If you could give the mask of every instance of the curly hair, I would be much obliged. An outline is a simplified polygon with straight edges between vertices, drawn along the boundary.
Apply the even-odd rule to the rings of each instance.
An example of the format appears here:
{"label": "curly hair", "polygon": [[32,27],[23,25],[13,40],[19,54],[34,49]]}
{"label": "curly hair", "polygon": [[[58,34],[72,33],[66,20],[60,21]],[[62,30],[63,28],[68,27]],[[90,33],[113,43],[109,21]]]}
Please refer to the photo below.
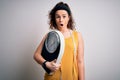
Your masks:
{"label": "curly hair", "polygon": [[56,23],[55,18],[55,14],[57,10],[66,10],[68,14],[70,17],[67,27],[68,28],[72,30],[76,28],[74,26],[74,22],[70,8],[68,5],[68,4],[61,2],[58,3],[54,6],[56,7],[52,7],[54,8],[50,11],[49,16],[49,18],[50,22],[49,20],[50,29],[58,29]]}

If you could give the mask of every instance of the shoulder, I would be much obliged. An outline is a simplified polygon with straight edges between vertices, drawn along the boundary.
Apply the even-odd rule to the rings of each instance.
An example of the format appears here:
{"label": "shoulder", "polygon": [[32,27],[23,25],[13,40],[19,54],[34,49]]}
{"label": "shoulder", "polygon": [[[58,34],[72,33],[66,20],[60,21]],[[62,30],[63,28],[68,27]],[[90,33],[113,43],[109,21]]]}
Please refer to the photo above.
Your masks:
{"label": "shoulder", "polygon": [[76,30],[74,30],[74,33],[77,35],[78,39],[78,40],[80,43],[83,42],[83,37],[81,32]]}
{"label": "shoulder", "polygon": [[73,30],[74,34],[77,34],[79,38],[82,38],[82,33],[76,30]]}
{"label": "shoulder", "polygon": [[48,35],[49,32],[47,32],[47,34],[46,32],[42,38],[41,43],[43,44]]}

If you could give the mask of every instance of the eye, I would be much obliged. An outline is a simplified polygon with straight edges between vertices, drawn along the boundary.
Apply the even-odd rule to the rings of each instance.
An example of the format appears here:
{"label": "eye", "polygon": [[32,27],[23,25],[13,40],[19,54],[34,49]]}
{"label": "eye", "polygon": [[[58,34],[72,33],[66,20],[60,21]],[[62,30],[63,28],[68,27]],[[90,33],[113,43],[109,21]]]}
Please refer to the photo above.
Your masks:
{"label": "eye", "polygon": [[63,16],[63,18],[66,18],[66,16]]}
{"label": "eye", "polygon": [[60,18],[60,16],[56,15],[55,18]]}

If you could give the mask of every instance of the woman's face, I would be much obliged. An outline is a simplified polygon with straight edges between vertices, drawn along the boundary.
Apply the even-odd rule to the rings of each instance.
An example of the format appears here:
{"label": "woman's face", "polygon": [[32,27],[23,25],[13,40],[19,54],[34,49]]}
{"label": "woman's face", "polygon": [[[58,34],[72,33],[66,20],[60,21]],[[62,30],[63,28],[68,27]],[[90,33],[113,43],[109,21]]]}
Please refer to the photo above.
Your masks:
{"label": "woman's face", "polygon": [[57,26],[58,27],[67,27],[67,25],[69,21],[69,16],[66,10],[58,10],[57,12],[56,10],[55,18]]}

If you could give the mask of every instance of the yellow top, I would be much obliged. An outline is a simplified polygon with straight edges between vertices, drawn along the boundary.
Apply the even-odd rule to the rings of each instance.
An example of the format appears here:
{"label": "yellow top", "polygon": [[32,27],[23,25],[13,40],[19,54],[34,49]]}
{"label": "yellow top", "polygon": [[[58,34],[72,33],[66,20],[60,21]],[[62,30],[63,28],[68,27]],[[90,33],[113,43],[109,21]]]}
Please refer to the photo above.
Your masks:
{"label": "yellow top", "polygon": [[[72,41],[75,41],[76,49],[78,45],[78,35],[77,31],[73,31],[72,34],[73,35],[67,38],[65,38],[65,49],[62,59],[61,64],[61,68],[57,71],[52,74],[54,75],[48,75],[46,72],[45,76],[45,80],[61,80],[59,79],[64,80],[78,80],[78,68],[76,60],[77,54],[74,53],[74,42]],[[75,39],[72,39],[73,38]]]}

